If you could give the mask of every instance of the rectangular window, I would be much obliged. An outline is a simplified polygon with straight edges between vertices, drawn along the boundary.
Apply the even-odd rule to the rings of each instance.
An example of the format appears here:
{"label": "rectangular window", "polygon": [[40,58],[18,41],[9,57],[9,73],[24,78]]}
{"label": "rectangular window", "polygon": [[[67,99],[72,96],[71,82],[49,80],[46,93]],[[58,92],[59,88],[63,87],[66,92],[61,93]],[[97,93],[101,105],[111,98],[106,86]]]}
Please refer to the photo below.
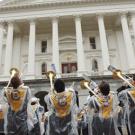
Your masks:
{"label": "rectangular window", "polygon": [[73,73],[77,72],[77,63],[62,63],[62,73]]}
{"label": "rectangular window", "polygon": [[135,39],[134,35],[131,35],[131,39],[133,47],[135,45],[134,42],[135,44]]}
{"label": "rectangular window", "polygon": [[92,49],[96,49],[96,42],[95,37],[90,37],[89,40],[91,50]]}
{"label": "rectangular window", "polygon": [[42,75],[45,75],[47,71],[47,64],[45,63],[43,63],[41,67]]}
{"label": "rectangular window", "polygon": [[43,53],[47,52],[47,41],[42,41],[41,44],[41,52]]}

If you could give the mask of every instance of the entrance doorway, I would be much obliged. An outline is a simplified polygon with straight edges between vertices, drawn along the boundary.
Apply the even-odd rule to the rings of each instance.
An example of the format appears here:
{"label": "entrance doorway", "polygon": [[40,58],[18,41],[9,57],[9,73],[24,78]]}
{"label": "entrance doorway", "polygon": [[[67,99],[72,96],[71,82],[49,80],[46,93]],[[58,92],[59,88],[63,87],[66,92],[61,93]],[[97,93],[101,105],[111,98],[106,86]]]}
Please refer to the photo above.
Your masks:
{"label": "entrance doorway", "polygon": [[77,63],[62,63],[62,73],[73,73],[77,71]]}

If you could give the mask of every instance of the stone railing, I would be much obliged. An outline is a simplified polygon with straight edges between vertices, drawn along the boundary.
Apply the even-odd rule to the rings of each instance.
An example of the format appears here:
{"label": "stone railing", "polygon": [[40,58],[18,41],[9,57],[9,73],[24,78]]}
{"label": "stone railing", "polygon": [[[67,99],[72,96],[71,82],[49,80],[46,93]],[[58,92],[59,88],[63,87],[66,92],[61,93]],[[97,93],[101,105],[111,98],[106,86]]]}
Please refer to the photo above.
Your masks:
{"label": "stone railing", "polygon": [[[103,75],[103,72],[74,72],[70,73],[64,73],[56,74],[56,78],[64,78],[77,77],[83,77],[84,73],[86,76],[99,76]],[[41,75],[37,76],[36,75],[36,79],[46,79],[48,78],[44,75],[39,76]]]}

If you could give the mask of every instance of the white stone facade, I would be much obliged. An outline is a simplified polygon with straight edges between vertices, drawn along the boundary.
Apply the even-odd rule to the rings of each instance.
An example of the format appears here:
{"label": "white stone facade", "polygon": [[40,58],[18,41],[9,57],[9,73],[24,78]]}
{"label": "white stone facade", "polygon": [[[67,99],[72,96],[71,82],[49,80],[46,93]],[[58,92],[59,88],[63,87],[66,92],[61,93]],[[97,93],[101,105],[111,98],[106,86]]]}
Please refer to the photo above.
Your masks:
{"label": "white stone facade", "polygon": [[[135,0],[64,0],[16,0],[7,0],[0,3],[0,73],[0,81],[5,81],[5,79],[9,77],[9,71],[11,67],[17,67],[24,73],[24,79],[29,79],[42,78],[42,64],[47,64],[47,71],[51,70],[52,64],[54,64],[56,71],[61,77],[65,77],[66,75],[77,76],[82,74],[80,73],[85,73],[89,75],[107,75],[111,73],[106,70],[109,64],[116,66],[126,73],[135,73],[135,10]],[[42,47],[43,40],[46,45],[46,50],[42,53]],[[71,74],[71,67],[73,72]],[[70,72],[66,71],[70,69]]]}

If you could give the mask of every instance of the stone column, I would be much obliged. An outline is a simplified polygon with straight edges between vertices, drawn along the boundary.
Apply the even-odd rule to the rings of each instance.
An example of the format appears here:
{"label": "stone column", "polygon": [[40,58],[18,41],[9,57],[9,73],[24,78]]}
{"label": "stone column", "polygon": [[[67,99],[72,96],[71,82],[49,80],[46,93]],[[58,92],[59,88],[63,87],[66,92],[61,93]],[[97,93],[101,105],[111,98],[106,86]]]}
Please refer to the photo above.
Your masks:
{"label": "stone column", "polygon": [[58,34],[59,36],[58,31],[58,18],[53,18],[52,21],[52,64],[54,64],[56,71],[57,74],[61,73],[60,71],[60,67],[59,52],[59,43]]}
{"label": "stone column", "polygon": [[21,37],[20,33],[16,33],[16,37],[15,35],[14,40],[13,50],[15,50],[15,53],[13,53],[12,58],[13,58],[13,62],[12,63],[13,67],[15,67],[19,69],[24,68],[20,66],[21,64],[21,60],[20,62],[21,56]]}
{"label": "stone column", "polygon": [[35,46],[36,36],[35,38],[36,34],[36,25],[35,20],[30,20],[30,26],[29,39],[29,43],[28,58],[28,75],[31,80],[33,78],[34,80],[35,76]]}
{"label": "stone column", "polygon": [[128,63],[129,71],[130,73],[134,73],[135,71],[135,63],[133,59],[135,59],[134,51],[131,39],[131,36],[129,31],[127,18],[126,13],[122,13],[121,16],[121,22],[123,34],[125,43],[126,50]]}
{"label": "stone column", "polygon": [[5,76],[9,75],[9,71],[11,67],[12,58],[12,54],[13,42],[13,35],[14,27],[13,22],[8,22],[8,28],[7,35],[6,48],[5,57],[4,70],[4,74]]}
{"label": "stone column", "polygon": [[134,34],[134,39],[135,37],[135,13],[132,13],[131,16],[131,22]]}
{"label": "stone column", "polygon": [[76,18],[75,16],[75,23],[76,37],[77,52],[77,58],[78,72],[80,76],[82,74],[80,73],[86,72],[85,65],[85,57],[83,44],[82,31],[81,23],[81,19],[78,15]]}
{"label": "stone column", "polygon": [[0,70],[1,68],[2,64],[1,66],[2,62],[2,53],[3,41],[4,28],[2,21],[0,24]]}
{"label": "stone column", "polygon": [[110,65],[109,52],[107,42],[106,33],[105,28],[103,15],[98,15],[98,21],[99,33],[100,37],[101,49],[102,54],[103,66],[104,75],[108,75],[109,74],[108,67]]}

